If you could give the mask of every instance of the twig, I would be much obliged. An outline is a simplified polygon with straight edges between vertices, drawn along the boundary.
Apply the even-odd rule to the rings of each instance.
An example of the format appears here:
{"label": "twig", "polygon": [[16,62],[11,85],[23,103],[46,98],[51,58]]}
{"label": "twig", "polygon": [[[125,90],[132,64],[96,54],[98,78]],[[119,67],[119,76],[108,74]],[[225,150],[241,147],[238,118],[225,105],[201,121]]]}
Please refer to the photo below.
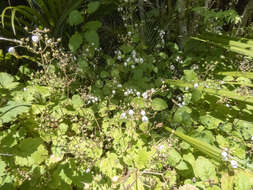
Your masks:
{"label": "twig", "polygon": [[23,43],[19,40],[15,39],[5,38],[0,36],[0,40],[12,42],[20,44],[21,44]]}
{"label": "twig", "polygon": [[4,153],[0,153],[0,156],[15,156],[12,154]]}

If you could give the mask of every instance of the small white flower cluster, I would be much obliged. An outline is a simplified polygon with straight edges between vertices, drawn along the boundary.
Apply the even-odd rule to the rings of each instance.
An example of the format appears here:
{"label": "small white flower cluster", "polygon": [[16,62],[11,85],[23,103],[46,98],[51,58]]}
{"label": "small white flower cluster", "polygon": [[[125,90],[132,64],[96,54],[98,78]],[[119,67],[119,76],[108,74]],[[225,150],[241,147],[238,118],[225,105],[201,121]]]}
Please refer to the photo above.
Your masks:
{"label": "small white flower cluster", "polygon": [[251,136],[251,141],[253,141],[253,136]]}
{"label": "small white flower cluster", "polygon": [[[121,119],[127,119],[127,113],[123,112],[121,115]],[[128,112],[128,113],[131,118],[134,114],[134,112],[131,108]]]}
{"label": "small white flower cluster", "polygon": [[183,61],[181,57],[179,56],[177,56],[175,60],[175,61],[179,63],[183,63]]}
{"label": "small white flower cluster", "polygon": [[164,47],[165,41],[164,37],[165,35],[165,31],[161,30],[160,29],[159,34],[161,41],[161,42]]}
{"label": "small white flower cluster", "polygon": [[142,120],[142,122],[148,122],[148,117],[146,116],[146,112],[143,110],[141,110]]}
{"label": "small white flower cluster", "polygon": [[93,95],[89,95],[87,99],[88,99],[87,103],[90,104],[91,103],[95,103],[99,101],[98,97],[92,96]]}
{"label": "small white flower cluster", "polygon": [[184,98],[185,97],[178,96],[177,98],[178,102],[178,106],[181,107],[185,105]]}
{"label": "small white flower cluster", "polygon": [[230,163],[233,169],[234,168],[238,168],[238,164],[237,161],[233,160],[229,160],[230,156],[228,152],[228,150],[226,147],[225,149],[222,153],[221,151],[221,155],[224,161],[230,161]]}
{"label": "small white flower cluster", "polygon": [[123,8],[122,7],[118,7],[117,11],[118,9],[118,13],[119,12],[123,11]]}
{"label": "small white flower cluster", "polygon": [[127,89],[125,90],[124,91],[124,96],[134,95],[137,91],[135,90],[137,89]]}

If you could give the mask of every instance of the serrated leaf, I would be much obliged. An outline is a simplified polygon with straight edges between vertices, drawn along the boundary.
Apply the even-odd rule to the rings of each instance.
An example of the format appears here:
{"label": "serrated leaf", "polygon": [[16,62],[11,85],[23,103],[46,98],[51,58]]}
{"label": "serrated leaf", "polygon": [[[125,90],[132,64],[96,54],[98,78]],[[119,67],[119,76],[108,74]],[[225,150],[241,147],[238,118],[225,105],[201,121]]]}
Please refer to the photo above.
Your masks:
{"label": "serrated leaf", "polygon": [[153,153],[148,151],[144,148],[140,150],[139,150],[137,155],[135,159],[136,165],[138,169],[142,169],[145,168],[148,162],[151,158],[152,154]]}
{"label": "serrated leaf", "polygon": [[156,98],[152,100],[152,104],[151,105],[153,110],[158,111],[164,110],[168,108],[168,106],[166,102],[167,101],[162,100],[164,99],[158,98]]}
{"label": "serrated leaf", "polygon": [[48,152],[45,147],[42,140],[39,138],[28,138],[24,140],[17,146],[17,148],[15,152],[15,163],[18,165],[22,166],[26,166],[39,165],[40,164],[47,159],[48,153]]}
{"label": "serrated leaf", "polygon": [[84,20],[82,15],[80,11],[76,10],[73,10],[69,15],[68,22],[71,26],[75,25],[79,25],[79,24],[83,23]]}
{"label": "serrated leaf", "polygon": [[88,5],[87,13],[89,14],[93,13],[99,8],[100,4],[100,2],[98,1],[93,1],[95,2],[90,2]]}
{"label": "serrated leaf", "polygon": [[90,30],[86,32],[85,32],[84,36],[88,43],[89,42],[90,44],[94,44],[95,47],[98,47],[99,45],[99,37],[96,31],[94,30]]}
{"label": "serrated leaf", "polygon": [[14,81],[14,77],[7,73],[1,72],[0,73],[0,89],[3,88],[11,90],[12,89],[16,87],[19,83],[15,82]]}
{"label": "serrated leaf", "polygon": [[17,116],[21,114],[26,113],[29,111],[31,105],[30,104],[14,102],[15,101],[9,101],[7,105],[1,108],[0,109],[0,123],[6,123],[11,121],[17,119]]}
{"label": "serrated leaf", "polygon": [[170,148],[168,154],[168,161],[169,165],[174,167],[179,163],[181,159],[181,155],[173,148]]}
{"label": "serrated leaf", "polygon": [[215,165],[212,163],[207,159],[201,156],[199,156],[195,163],[195,167],[193,168],[195,175],[195,176],[199,177],[202,180],[216,180],[217,177],[216,176]]}
{"label": "serrated leaf", "polygon": [[72,35],[69,41],[69,47],[72,52],[74,52],[79,48],[83,41],[82,35],[79,33],[74,33],[76,34]]}

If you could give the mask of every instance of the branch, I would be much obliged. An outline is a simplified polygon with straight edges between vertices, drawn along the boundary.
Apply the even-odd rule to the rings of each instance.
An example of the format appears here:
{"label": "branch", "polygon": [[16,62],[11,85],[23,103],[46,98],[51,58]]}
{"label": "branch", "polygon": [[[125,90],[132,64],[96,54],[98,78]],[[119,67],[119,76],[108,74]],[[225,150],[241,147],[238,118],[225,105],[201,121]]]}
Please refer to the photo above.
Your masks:
{"label": "branch", "polygon": [[23,43],[19,40],[15,39],[5,38],[0,36],[0,40],[12,42],[20,44],[21,44]]}

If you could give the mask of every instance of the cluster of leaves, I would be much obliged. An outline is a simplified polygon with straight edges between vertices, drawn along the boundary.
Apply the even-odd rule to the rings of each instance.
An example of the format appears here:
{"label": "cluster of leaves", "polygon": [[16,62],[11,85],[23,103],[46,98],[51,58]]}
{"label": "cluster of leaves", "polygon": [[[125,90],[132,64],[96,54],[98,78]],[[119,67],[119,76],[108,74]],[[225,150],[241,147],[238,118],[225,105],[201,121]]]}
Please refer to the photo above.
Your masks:
{"label": "cluster of leaves", "polygon": [[[125,31],[119,34],[120,44],[111,55],[106,54],[100,47],[99,30],[103,23],[95,19],[91,15],[99,12],[100,2],[92,0],[87,6],[86,12],[90,19],[83,24],[85,16],[77,9],[68,13],[67,24],[78,28],[70,38],[69,43],[70,54],[59,47],[59,40],[49,38],[46,30],[37,29],[32,32],[32,36],[21,40],[19,46],[32,52],[39,67],[36,72],[23,65],[17,75],[11,75],[4,72],[0,72],[0,189],[102,189],[132,189],[227,190],[249,190],[253,185],[252,146],[253,126],[251,117],[253,109],[252,82],[252,72],[226,72],[226,70],[235,70],[236,64],[228,66],[224,63],[231,63],[230,56],[237,62],[242,59],[221,49],[211,51],[217,54],[215,59],[209,59],[210,55],[208,51],[198,61],[194,49],[183,54],[175,43],[164,41],[164,31],[160,28],[160,39],[155,42],[152,51],[143,44],[142,31],[138,27],[141,22],[132,17],[136,3],[130,0],[120,3],[118,11],[125,23]],[[228,39],[203,35],[196,38],[198,49],[206,47],[200,41],[211,43],[235,52],[250,56],[251,41],[237,43]],[[24,74],[30,79],[25,84],[20,81]],[[207,71],[207,65],[213,62],[217,63]],[[222,72],[215,72],[222,68]]]}

